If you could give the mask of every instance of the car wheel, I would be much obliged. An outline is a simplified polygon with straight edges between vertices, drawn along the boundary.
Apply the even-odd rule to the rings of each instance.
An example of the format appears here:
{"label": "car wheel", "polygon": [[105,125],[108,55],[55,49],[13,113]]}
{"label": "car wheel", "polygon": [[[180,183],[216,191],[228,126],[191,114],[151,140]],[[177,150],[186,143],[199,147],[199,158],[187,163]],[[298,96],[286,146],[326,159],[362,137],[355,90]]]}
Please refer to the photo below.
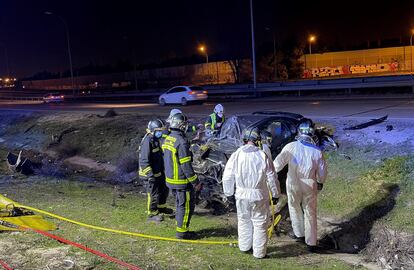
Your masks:
{"label": "car wheel", "polygon": [[188,103],[187,99],[183,97],[181,100],[181,104],[182,106],[186,106]]}
{"label": "car wheel", "polygon": [[159,103],[161,106],[165,106],[166,104],[165,99],[163,98],[161,99],[160,99]]}

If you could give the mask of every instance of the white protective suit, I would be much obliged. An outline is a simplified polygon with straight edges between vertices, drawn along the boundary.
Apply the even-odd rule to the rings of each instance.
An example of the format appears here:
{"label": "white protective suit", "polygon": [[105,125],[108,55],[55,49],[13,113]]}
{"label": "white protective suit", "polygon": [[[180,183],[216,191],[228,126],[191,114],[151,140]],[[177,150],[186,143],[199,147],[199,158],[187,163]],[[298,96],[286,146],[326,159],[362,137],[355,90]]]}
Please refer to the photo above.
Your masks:
{"label": "white protective suit", "polygon": [[271,151],[270,147],[266,144],[262,144],[262,149],[265,153],[269,159],[273,160],[272,157]]}
{"label": "white protective suit", "polygon": [[273,197],[279,197],[280,193],[279,183],[271,159],[268,158],[264,152],[254,145],[246,144],[233,153],[226,165],[223,176],[223,187],[225,196],[231,196],[235,194],[238,220],[238,229],[239,247],[241,251],[247,251],[253,248],[253,255],[258,258],[262,258],[266,255],[267,231],[271,217],[270,215],[269,196],[269,188]]}
{"label": "white protective suit", "polygon": [[277,172],[281,171],[288,163],[288,170],[286,187],[288,199],[289,212],[292,224],[294,234],[298,237],[305,237],[306,245],[315,246],[317,242],[317,182],[324,183],[327,173],[326,164],[321,151],[317,146],[309,143],[299,141],[295,141],[286,145],[274,161],[274,165]]}

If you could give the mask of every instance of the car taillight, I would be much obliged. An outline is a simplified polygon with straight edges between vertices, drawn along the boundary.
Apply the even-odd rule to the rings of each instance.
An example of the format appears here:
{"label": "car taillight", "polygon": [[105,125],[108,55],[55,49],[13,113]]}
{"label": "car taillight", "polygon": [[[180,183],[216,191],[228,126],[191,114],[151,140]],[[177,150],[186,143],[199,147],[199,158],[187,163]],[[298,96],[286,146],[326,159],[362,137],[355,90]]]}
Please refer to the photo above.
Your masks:
{"label": "car taillight", "polygon": [[196,93],[194,91],[190,91],[189,90],[188,94],[192,95]]}
{"label": "car taillight", "polygon": [[62,95],[59,97],[64,98],[64,96]]}
{"label": "car taillight", "polygon": [[203,94],[208,94],[208,92],[207,91],[203,91]]}

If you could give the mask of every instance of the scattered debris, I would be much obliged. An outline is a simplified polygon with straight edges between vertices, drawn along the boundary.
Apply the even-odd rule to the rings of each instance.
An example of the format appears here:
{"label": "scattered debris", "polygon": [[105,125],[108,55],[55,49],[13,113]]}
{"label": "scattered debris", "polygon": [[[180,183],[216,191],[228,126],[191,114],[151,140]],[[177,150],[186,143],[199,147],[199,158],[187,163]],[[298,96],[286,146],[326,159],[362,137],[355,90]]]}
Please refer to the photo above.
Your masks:
{"label": "scattered debris", "polygon": [[345,159],[350,160],[351,160],[351,157],[350,156],[343,153],[340,153],[339,155],[344,157]]}
{"label": "scattered debris", "polygon": [[374,119],[368,122],[354,126],[344,128],[344,130],[357,130],[361,129],[374,125],[381,123],[387,120],[388,116],[388,115],[385,116],[380,118]]}
{"label": "scattered debris", "polygon": [[387,125],[386,127],[386,131],[391,131],[395,128],[391,125]]}
{"label": "scattered debris", "polygon": [[77,130],[76,128],[71,127],[63,131],[58,135],[52,135],[52,143],[48,146],[56,145],[54,144],[59,144],[61,142],[64,135],[68,134]]}
{"label": "scattered debris", "polygon": [[34,173],[34,167],[36,167],[34,163],[32,163],[29,159],[22,157],[22,151],[20,151],[18,155],[16,155],[10,152],[7,155],[6,159],[8,166],[11,171],[15,173],[16,172],[21,173],[25,175],[30,175]]}

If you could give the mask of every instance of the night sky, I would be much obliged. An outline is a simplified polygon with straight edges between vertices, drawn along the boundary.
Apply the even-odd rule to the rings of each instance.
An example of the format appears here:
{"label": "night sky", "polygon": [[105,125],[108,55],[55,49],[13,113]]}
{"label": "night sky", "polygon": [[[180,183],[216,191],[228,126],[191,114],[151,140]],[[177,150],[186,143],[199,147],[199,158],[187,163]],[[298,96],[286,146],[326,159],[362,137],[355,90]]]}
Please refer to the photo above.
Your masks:
{"label": "night sky", "polygon": [[[44,15],[44,11],[51,11],[62,16],[67,22],[70,29],[74,67],[80,67],[91,63],[98,64],[114,64],[120,59],[130,59],[135,49],[138,63],[159,62],[168,58],[190,56],[197,53],[198,44],[205,43],[211,56],[227,57],[235,53],[249,55],[250,41],[249,0],[220,0],[200,1],[194,0],[108,1],[93,1],[1,0],[0,15],[0,43],[6,45],[8,50],[11,73],[18,77],[30,76],[39,71],[47,70],[56,72],[68,69],[68,65],[64,27],[57,17]],[[414,25],[414,1],[333,1],[288,1],[254,0],[256,41],[259,45],[264,42],[271,42],[272,36],[271,31],[275,32],[280,43],[290,36],[305,39],[310,32],[318,35],[318,46],[329,46],[335,43],[350,45],[381,39],[402,38],[403,42],[408,42],[410,30]],[[4,51],[0,45],[0,76],[6,74]],[[266,27],[273,30],[267,32]]]}

